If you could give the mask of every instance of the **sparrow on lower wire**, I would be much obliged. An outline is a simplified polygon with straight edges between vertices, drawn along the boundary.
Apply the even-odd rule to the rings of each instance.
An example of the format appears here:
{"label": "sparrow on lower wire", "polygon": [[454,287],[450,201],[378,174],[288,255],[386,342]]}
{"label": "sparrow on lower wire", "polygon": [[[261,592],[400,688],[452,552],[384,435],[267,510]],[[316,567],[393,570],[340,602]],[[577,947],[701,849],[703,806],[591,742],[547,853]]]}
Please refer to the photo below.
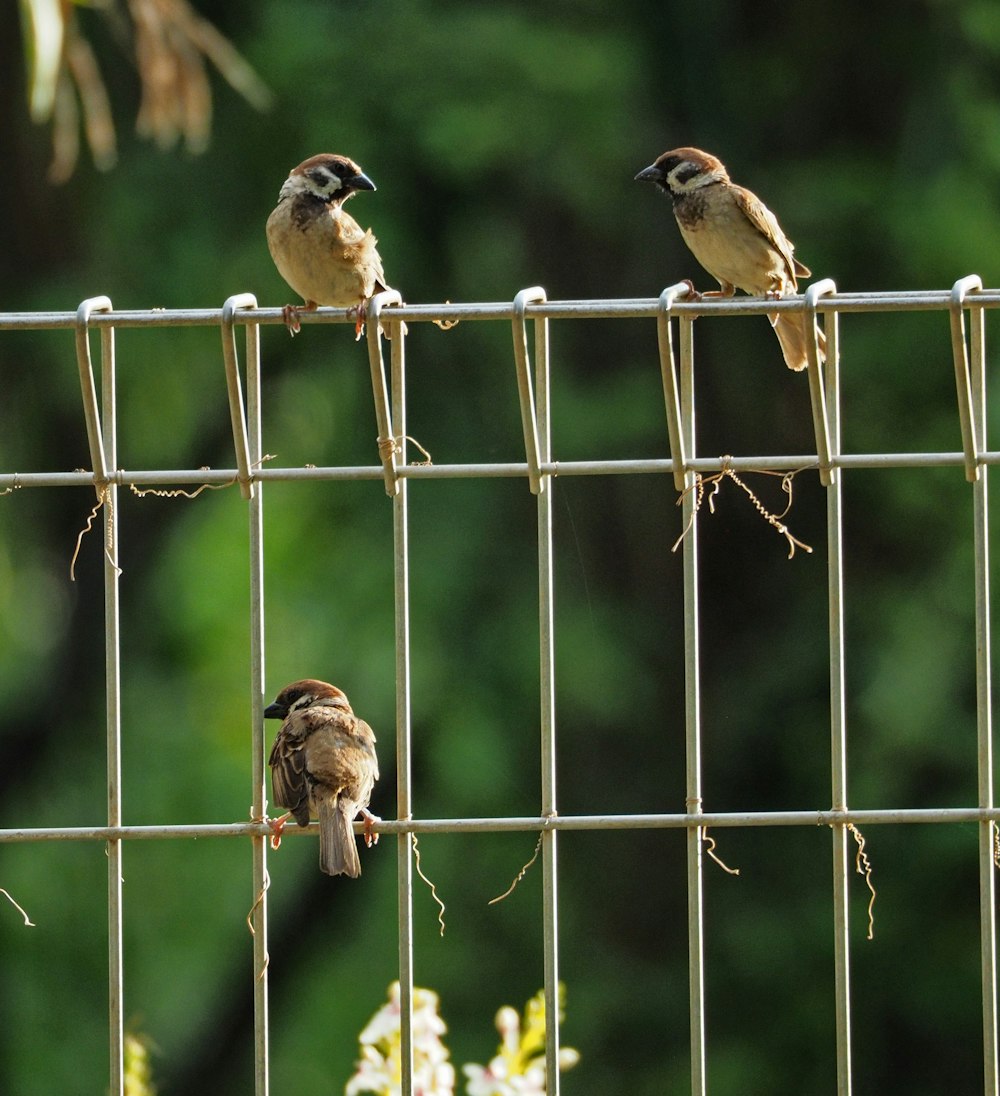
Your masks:
{"label": "sparrow on lower wire", "polygon": [[289,286],[304,298],[304,305],[285,305],[282,314],[291,334],[299,332],[301,311],[312,311],[321,305],[357,310],[356,334],[359,339],[363,329],[367,299],[387,288],[382,261],[376,247],[377,240],[370,229],[364,230],[343,208],[347,200],[360,191],[375,191],[375,185],[355,162],[344,156],[326,153],[315,155],[293,168],[280,190],[278,202],[267,221],[266,233],[269,249],[278,270]]}
{"label": "sparrow on lower wire", "polygon": [[374,733],[367,723],[355,716],[346,695],[336,686],[314,679],[304,679],[285,686],[264,712],[264,717],[283,720],[269,757],[274,800],[290,812],[272,823],[273,843],[280,841],[281,830],[290,816],[301,826],[307,826],[311,818],[319,818],[320,869],[327,874],[357,877],[362,873],[352,825],[357,813],[363,815],[365,842],[370,847],[377,839],[372,827],[379,819],[367,810],[374,784],[379,776]]}
{"label": "sparrow on lower wire", "polygon": [[[671,197],[676,220],[683,239],[700,264],[720,283],[720,289],[702,295],[731,297],[737,287],[750,295],[777,299],[797,292],[797,278],[810,276],[811,271],[793,256],[794,249],[771,211],[752,192],[732,183],[724,165],[714,156],[697,148],[684,147],[668,151],[635,176],[636,180],[653,182]],[[809,319],[803,313],[781,312],[767,315],[779,341],[787,367],[799,371],[808,365],[806,345],[809,337]],[[821,362],[825,356],[825,336],[816,328]]]}

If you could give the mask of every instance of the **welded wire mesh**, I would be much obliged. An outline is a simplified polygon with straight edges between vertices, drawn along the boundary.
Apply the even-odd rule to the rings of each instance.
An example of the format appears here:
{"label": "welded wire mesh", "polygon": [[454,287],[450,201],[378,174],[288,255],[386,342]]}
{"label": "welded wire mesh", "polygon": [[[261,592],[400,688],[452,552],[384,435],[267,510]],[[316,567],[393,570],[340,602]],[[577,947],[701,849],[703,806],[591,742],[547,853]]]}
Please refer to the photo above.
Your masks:
{"label": "welded wire mesh", "polygon": [[[706,1054],[704,861],[707,827],[828,827],[832,834],[832,917],[835,953],[836,1091],[844,1096],[852,1091],[852,999],[848,937],[848,885],[855,869],[855,828],[883,823],[978,825],[984,1091],[998,1093],[994,887],[996,810],[993,803],[987,469],[1000,455],[987,449],[984,311],[1000,306],[1000,291],[985,291],[973,276],[948,291],[839,294],[831,282],[817,283],[803,297],[781,300],[688,301],[683,284],[666,289],[658,300],[549,301],[538,287],[521,291],[512,303],[402,305],[396,294],[380,294],[368,308],[367,344],[378,433],[378,461],[365,466],[280,467],[263,452],[259,326],[281,323],[281,309],[260,309],[250,294],[237,295],[220,309],[115,311],[107,297],[87,300],[76,313],[0,314],[0,331],[74,331],[92,469],[34,472],[0,469],[0,492],[50,487],[94,487],[104,526],[108,825],[2,829],[0,842],[104,842],[108,851],[110,1092],[122,1094],[124,1037],[122,847],[132,841],[188,838],[247,839],[253,855],[253,953],[246,966],[254,987],[255,1092],[269,1092],[267,826],[263,821],[268,799],[265,738],[264,493],[292,481],[382,480],[393,507],[393,573],[395,624],[397,818],[382,821],[380,833],[397,837],[398,948],[403,1020],[403,1094],[412,1094],[412,1041],[409,1020],[414,985],[413,840],[419,833],[533,831],[542,834],[544,985],[547,1010],[546,1091],[559,1093],[559,837],[570,830],[686,830],[691,1092],[707,1093]],[[842,470],[962,467],[973,495],[978,763],[978,802],[951,808],[848,809],[847,773]],[[126,486],[195,489],[203,484],[237,484],[248,507],[250,650],[248,672],[248,718],[252,727],[252,821],[198,825],[122,825],[120,681],[123,652],[118,623],[118,493]],[[826,491],[831,806],[827,810],[703,812],[699,600],[698,477],[751,470],[815,472]],[[561,815],[558,806],[552,481],[558,476],[670,476],[682,499],[686,810],[679,813]],[[411,480],[517,478],[536,496],[541,794],[537,816],[433,819],[419,816],[412,794],[409,495]],[[799,309],[824,325],[828,343],[825,365],[813,338],[808,373],[815,451],[794,455],[697,456],[693,323],[697,317],[758,314]],[[963,445],[959,451],[842,453],[838,318],[850,312],[947,312],[955,370],[955,407]],[[119,469],[114,334],[121,329],[211,325],[221,329],[235,460],[231,469]],[[524,442],[523,462],[412,463],[407,439],[404,319],[409,326],[456,321],[512,324],[513,357]],[[664,397],[665,458],[558,461],[551,443],[549,330],[562,320],[655,319]],[[324,309],[302,316],[303,324],[353,323],[343,312]],[[99,385],[91,347],[92,331],[100,340]],[[244,345],[245,387],[240,367],[239,342]],[[394,329],[391,342],[383,342],[382,325]]]}

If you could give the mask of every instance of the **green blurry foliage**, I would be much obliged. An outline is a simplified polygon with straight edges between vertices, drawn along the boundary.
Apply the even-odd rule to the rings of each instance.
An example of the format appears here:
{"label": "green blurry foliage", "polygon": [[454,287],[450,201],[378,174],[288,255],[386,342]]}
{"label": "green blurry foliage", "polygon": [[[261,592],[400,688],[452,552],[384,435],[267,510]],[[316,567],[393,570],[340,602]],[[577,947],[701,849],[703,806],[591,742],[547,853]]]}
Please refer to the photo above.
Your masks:
{"label": "green blurry foliage", "polygon": [[[691,143],[711,149],[777,212],[805,263],[846,290],[944,288],[971,271],[996,286],[1000,92],[993,77],[1000,23],[990,4],[913,2],[911,17],[857,2],[822,20],[807,5],[767,14],[741,4],[462,4],[289,0],[283,4],[203,5],[274,91],[276,107],[263,116],[218,88],[213,143],[202,156],[162,153],[123,137],[115,171],[99,176],[84,166],[58,191],[42,182],[48,149],[27,121],[16,41],[0,47],[8,154],[0,171],[0,201],[15,211],[0,258],[3,310],[73,310],[82,298],[107,292],[118,307],[216,306],[242,290],[273,307],[293,297],[269,262],[262,226],[290,166],[322,149],[353,155],[379,185],[350,207],[378,236],[390,281],[411,301],[506,299],[536,283],[554,297],[651,296],[683,276],[710,287],[682,245],[666,204],[631,177],[664,148]],[[844,475],[851,805],[915,807],[975,802],[975,713],[970,493],[960,469]],[[684,810],[684,777],[680,514],[665,476],[557,478],[555,486],[559,810],[565,813]],[[521,480],[413,482],[410,489],[415,813],[423,817],[534,815],[539,797],[535,503]],[[243,821],[250,811],[249,592],[246,507],[234,487],[188,500],[121,494],[124,820],[137,823]],[[816,550],[787,561],[785,544],[730,483],[700,523],[705,809],[819,809],[830,805],[825,498],[813,474],[800,475],[788,527]],[[103,584],[100,534],[85,538],[74,584],[67,577],[74,541],[94,500],[90,489],[39,489],[0,497],[0,826],[100,824],[104,818]],[[738,879],[707,865],[709,1079],[716,1094],[829,1089],[834,1064],[829,832],[728,830],[714,835]],[[569,833],[560,842],[561,975],[574,1001],[566,1037],[584,1056],[568,1083],[581,1093],[682,1091],[688,1082],[687,957],[683,833]],[[977,1085],[980,1035],[975,827],[870,827],[866,835],[878,894],[875,942],[864,942],[867,892],[859,878],[851,894],[858,1085],[921,1095]],[[158,1090],[245,1094],[252,1071],[249,851],[242,840],[135,842],[125,846],[126,1009],[150,1040]],[[381,481],[265,486],[267,689],[308,674],[336,680],[376,730],[383,772],[372,809],[395,817],[392,515]],[[273,1088],[336,1092],[352,1071],[356,1034],[396,974],[396,846],[387,838],[368,853],[357,885],[319,876],[313,838],[292,832],[270,861]],[[0,1089],[30,1096],[105,1085],[105,857],[97,845],[3,845],[0,881],[32,915],[34,930],[0,902]],[[530,857],[536,837],[526,834],[423,837],[423,865],[448,905],[444,940],[424,884],[415,891],[417,981],[442,993],[455,1061],[474,1060],[498,1000],[525,1000],[540,984],[540,866],[500,905],[486,907]],[[846,450],[959,449],[947,316],[903,314],[841,318]],[[120,462],[124,468],[231,468],[234,462],[217,329],[119,332]],[[553,440],[557,460],[667,455],[653,321],[553,324]],[[263,330],[264,446],[280,466],[376,463],[367,353],[345,325]],[[408,429],[441,463],[518,460],[522,447],[509,326],[464,323],[449,333],[415,324],[408,340]],[[813,447],[805,379],[785,372],[766,323],[749,318],[696,325],[699,453],[808,453]],[[70,331],[0,337],[0,472],[72,469],[89,463]],[[775,484],[752,482],[768,505],[782,507]],[[134,89],[120,72],[111,91],[127,102]]]}

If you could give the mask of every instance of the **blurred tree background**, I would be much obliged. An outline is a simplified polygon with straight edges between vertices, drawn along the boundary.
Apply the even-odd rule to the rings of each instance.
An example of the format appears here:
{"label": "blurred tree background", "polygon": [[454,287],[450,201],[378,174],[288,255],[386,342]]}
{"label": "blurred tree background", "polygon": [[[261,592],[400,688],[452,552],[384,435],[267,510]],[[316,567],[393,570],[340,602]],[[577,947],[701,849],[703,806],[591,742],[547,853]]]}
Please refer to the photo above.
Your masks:
{"label": "blurred tree background", "polygon": [[[68,310],[102,292],[121,308],[220,306],[231,293],[253,291],[266,306],[293,300],[267,255],[263,225],[290,167],[319,150],[352,155],[379,185],[350,209],[377,233],[390,281],[412,302],[503,300],[536,283],[553,298],[650,297],[683,276],[710,285],[682,245],[667,203],[632,176],[666,148],[691,143],[713,151],[775,210],[807,265],[845,290],[945,288],[970,271],[996,286],[1000,269],[1000,10],[989,0],[921,0],[766,7],[727,0],[434,2],[430,0],[202,0],[197,11],[232,41],[272,94],[260,112],[211,72],[213,127],[180,143],[133,134],[141,90],[126,26],[83,6],[75,14],[105,81],[117,133],[115,166],[99,172],[86,150],[59,186],[48,180],[52,128],[29,120],[25,55],[15,34],[0,39],[2,311]],[[971,492],[960,468],[845,475],[850,781],[852,807],[975,805],[976,773]],[[561,813],[684,810],[684,767],[680,519],[668,476],[561,478],[556,484],[559,801]],[[521,480],[415,482],[411,489],[416,815],[429,817],[537,814],[539,794],[534,500]],[[247,507],[232,489],[185,501],[121,495],[124,817],[133,824],[243,821],[249,808]],[[815,476],[801,475],[788,525],[817,550],[794,558],[731,484],[701,522],[705,809],[825,809],[830,800],[825,500]],[[103,592],[100,536],[86,539],[72,584],[68,561],[94,495],[79,489],[18,490],[0,501],[0,827],[100,824],[104,821]],[[713,1094],[831,1091],[835,1072],[829,831],[760,829],[715,834],[738,879],[706,867],[708,1074]],[[869,827],[878,898],[874,942],[866,942],[864,883],[852,891],[855,1069],[859,1090],[949,1094],[981,1086],[977,828],[973,826]],[[562,974],[568,988],[565,1040],[583,1053],[567,1092],[685,1092],[689,1068],[683,833],[568,833],[560,844]],[[252,1077],[249,847],[235,840],[127,843],[124,852],[126,1015],[151,1040],[160,1093],[246,1094]],[[338,682],[378,732],[383,774],[372,808],[395,817],[391,506],[378,482],[269,485],[265,493],[268,690],[309,674]],[[0,1090],[21,1096],[106,1090],[106,855],[96,843],[3,844],[0,877],[38,927],[0,901]],[[391,839],[367,854],[357,884],[319,875],[313,839],[292,838],[270,859],[273,1092],[339,1092],[352,1070],[358,1034],[396,974],[395,856]],[[532,834],[423,837],[423,864],[449,905],[443,941],[428,892],[416,891],[417,981],[438,990],[455,1062],[486,1061],[495,1049],[494,1010],[523,1003],[542,984],[539,867],[504,904],[487,907],[532,853]],[[946,314],[851,315],[841,321],[846,451],[960,449]],[[119,332],[120,466],[131,469],[233,467],[218,330],[191,328]],[[556,459],[666,457],[654,321],[569,321],[552,325]],[[366,350],[338,325],[263,329],[265,447],[284,466],[376,463]],[[523,459],[509,324],[410,329],[408,428],[442,463]],[[763,319],[698,321],[699,453],[813,452],[806,377],[788,373]],[[0,472],[63,470],[89,465],[71,332],[2,334]]]}

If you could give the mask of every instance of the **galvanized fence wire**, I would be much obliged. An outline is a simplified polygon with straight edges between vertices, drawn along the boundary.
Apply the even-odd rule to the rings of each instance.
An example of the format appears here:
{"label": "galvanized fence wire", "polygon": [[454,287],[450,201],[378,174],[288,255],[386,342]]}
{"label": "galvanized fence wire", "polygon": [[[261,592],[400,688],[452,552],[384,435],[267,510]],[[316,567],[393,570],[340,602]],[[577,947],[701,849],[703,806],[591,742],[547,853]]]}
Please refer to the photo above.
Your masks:
{"label": "galvanized fence wire", "polygon": [[[0,473],[0,492],[17,488],[92,485],[104,507],[108,826],[0,829],[0,842],[102,841],[108,850],[110,1093],[123,1096],[122,845],[128,841],[186,837],[249,838],[252,852],[255,1093],[269,1093],[266,771],[263,720],[265,665],[263,494],[267,483],[382,479],[393,506],[398,819],[381,822],[380,832],[397,837],[399,979],[402,993],[403,1096],[413,1093],[413,845],[418,833],[536,831],[542,837],[544,989],[547,1021],[546,1092],[560,1092],[558,847],[561,831],[684,828],[687,836],[689,991],[692,1095],[704,1096],[707,1088],[704,977],[703,859],[707,827],[830,826],[832,835],[837,1094],[852,1093],[851,989],[848,936],[849,825],[886,823],[977,823],[979,854],[984,1092],[998,1096],[994,832],[1000,816],[993,799],[987,471],[1000,455],[987,449],[984,311],[1000,307],[1000,290],[985,290],[974,274],[945,291],[840,294],[831,280],[811,285],[804,296],[782,299],[687,300],[684,282],[668,288],[656,299],[548,301],[541,287],[524,288],[512,302],[404,306],[395,291],[378,294],[368,306],[367,346],[379,439],[379,464],[359,467],[283,468],[262,464],[259,326],[283,322],[280,308],[259,308],[252,294],[231,296],[219,309],[115,311],[107,297],[90,298],[74,313],[0,313],[0,331],[74,330],[92,471]],[[973,493],[978,761],[978,801],[976,807],[850,811],[848,806],[845,689],[842,469],[962,466]],[[126,827],[121,819],[119,573],[116,561],[118,487],[237,483],[248,504],[251,632],[249,713],[252,725],[253,820],[245,823]],[[816,469],[827,490],[829,645],[832,803],[830,810],[707,813],[702,810],[699,652],[697,476],[723,471]],[[557,809],[552,492],[553,476],[669,474],[683,497],[683,548],[686,775],[685,813],[562,816]],[[537,500],[541,798],[538,817],[427,819],[416,816],[411,782],[408,489],[410,479],[522,477]],[[699,316],[763,314],[799,310],[823,324],[828,343],[824,366],[815,335],[808,344],[808,376],[816,452],[789,456],[696,457],[693,321]],[[846,454],[841,452],[838,316],[851,312],[948,311],[962,451]],[[221,330],[235,457],[234,469],[128,471],[118,468],[114,334],[120,328],[216,325]],[[404,322],[501,321],[510,322],[525,454],[524,462],[416,465],[407,463]],[[655,318],[670,458],[650,460],[553,461],[550,430],[549,325],[553,320]],[[303,314],[302,324],[354,322],[340,309]],[[96,329],[101,340],[101,401],[98,405],[90,335]],[[239,370],[238,329],[243,328],[246,398]],[[392,329],[388,383],[382,326]]]}

